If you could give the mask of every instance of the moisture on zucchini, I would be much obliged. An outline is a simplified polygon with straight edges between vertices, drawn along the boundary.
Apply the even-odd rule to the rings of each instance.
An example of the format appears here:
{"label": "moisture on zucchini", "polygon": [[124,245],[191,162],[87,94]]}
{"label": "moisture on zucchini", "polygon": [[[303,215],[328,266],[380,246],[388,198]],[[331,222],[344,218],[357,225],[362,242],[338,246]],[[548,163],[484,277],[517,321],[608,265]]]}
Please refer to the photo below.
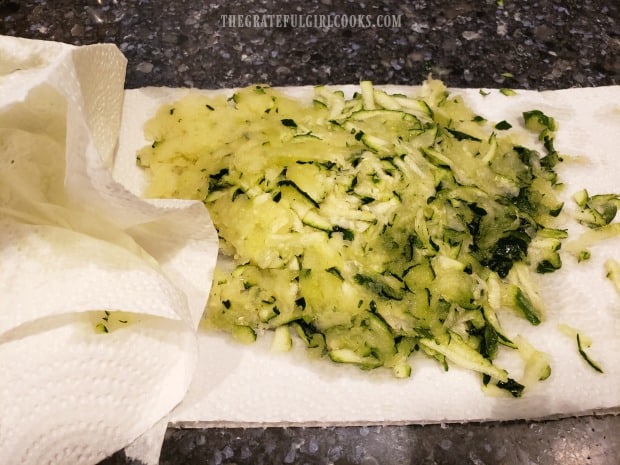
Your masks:
{"label": "moisture on zucchini", "polygon": [[[493,362],[499,351],[518,349],[499,322],[509,310],[537,326],[544,318],[544,309],[529,273],[549,273],[561,267],[558,251],[567,233],[553,228],[553,219],[563,208],[556,195],[555,164],[561,159],[553,149],[550,120],[534,115],[526,118],[525,124],[545,124],[542,152],[513,142],[510,124],[490,122],[471,111],[460,96],[451,94],[439,80],[427,80],[416,95],[390,94],[365,81],[353,96],[319,85],[311,102],[302,102],[264,85],[237,90],[232,98],[193,95],[162,109],[145,128],[153,143],[138,152],[138,163],[150,171],[149,196],[201,199],[209,210],[221,238],[222,250],[236,263],[232,271],[218,270],[205,315],[210,326],[228,331],[246,343],[265,330],[276,330],[275,348],[289,347],[289,328],[311,352],[365,369],[389,367],[397,378],[410,376],[412,354],[428,355],[446,368],[454,365],[480,373],[486,382],[520,396],[524,386]],[[534,379],[541,379],[539,357],[527,362],[536,366]]]}

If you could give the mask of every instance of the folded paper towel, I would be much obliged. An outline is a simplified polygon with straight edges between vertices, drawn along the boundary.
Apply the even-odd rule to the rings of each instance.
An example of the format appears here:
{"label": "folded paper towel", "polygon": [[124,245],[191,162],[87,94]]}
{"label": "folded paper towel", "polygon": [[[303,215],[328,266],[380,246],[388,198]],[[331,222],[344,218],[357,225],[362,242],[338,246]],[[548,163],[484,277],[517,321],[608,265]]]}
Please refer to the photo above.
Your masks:
{"label": "folded paper towel", "polygon": [[[135,163],[135,150],[143,145],[142,125],[161,104],[175,99],[191,90],[149,88],[126,91],[123,103],[122,74],[125,60],[112,46],[78,47],[0,37],[0,291],[5,298],[0,303],[0,362],[8,381],[0,384],[0,463],[93,463],[143,434],[127,451],[148,463],[155,463],[167,420],[183,424],[299,424],[398,423],[508,419],[571,415],[620,407],[620,302],[606,278],[601,263],[610,256],[620,260],[618,239],[594,247],[592,261],[579,265],[566,254],[562,271],[541,278],[543,296],[550,303],[547,323],[533,329],[517,319],[503,322],[511,334],[525,333],[534,346],[552,355],[552,376],[521,399],[493,399],[481,394],[476,376],[455,369],[445,373],[421,359],[415,361],[411,379],[399,381],[384,373],[368,373],[307,358],[300,347],[287,354],[270,354],[266,339],[249,350],[218,334],[195,332],[208,293],[217,247],[215,234],[201,204],[189,202],[139,200],[146,179]],[[556,145],[561,152],[584,157],[581,163],[568,162],[559,167],[568,207],[570,194],[583,186],[593,193],[617,191],[620,112],[619,87],[542,92],[519,91],[513,98],[494,91],[484,98],[477,90],[457,90],[477,112],[494,121],[507,120],[518,128],[522,110],[541,109],[561,123]],[[558,322],[578,327],[595,341],[590,353],[605,369],[603,376],[590,369],[578,355],[574,342],[555,329]],[[106,335],[93,331],[104,310],[124,310],[128,321]],[[300,98],[309,98],[312,88],[285,89]],[[391,88],[409,94],[411,88]],[[579,228],[568,223],[573,234]]]}
{"label": "folded paper towel", "polygon": [[55,463],[93,464],[128,444],[162,418],[183,398],[194,373],[197,355],[195,331],[206,301],[217,251],[217,236],[202,204],[184,201],[143,201],[112,179],[111,170],[120,126],[124,87],[125,59],[113,45],[80,47],[0,36],[0,295],[0,364],[4,376],[0,388],[0,463],[38,464]]}

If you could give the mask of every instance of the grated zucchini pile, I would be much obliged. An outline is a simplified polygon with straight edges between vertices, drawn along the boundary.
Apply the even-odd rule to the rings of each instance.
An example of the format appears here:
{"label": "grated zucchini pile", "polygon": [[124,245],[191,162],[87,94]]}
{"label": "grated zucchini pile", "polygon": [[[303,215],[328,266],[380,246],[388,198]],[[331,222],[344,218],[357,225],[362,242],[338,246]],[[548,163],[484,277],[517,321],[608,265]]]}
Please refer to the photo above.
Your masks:
{"label": "grated zucchini pile", "polygon": [[[501,388],[520,397],[526,380],[545,379],[551,372],[544,356],[521,338],[513,340],[499,325],[503,312],[514,312],[537,326],[544,318],[544,309],[533,285],[532,273],[547,273],[562,267],[558,251],[567,232],[551,227],[563,207],[556,197],[557,177],[553,167],[561,159],[552,145],[556,123],[537,109],[523,114],[525,126],[540,136],[542,153],[514,142],[510,125],[504,121],[493,125],[467,108],[460,96],[451,95],[440,81],[428,79],[414,96],[390,94],[364,81],[352,97],[325,87],[316,87],[313,102],[301,102],[267,86],[249,86],[228,98],[194,95],[162,108],[146,126],[146,135],[153,143],[138,152],[138,163],[151,172],[148,196],[201,199],[208,209],[221,238],[221,250],[235,262],[233,268],[217,270],[205,316],[210,326],[231,332],[238,340],[253,341],[263,330],[276,330],[275,344],[290,348],[292,331],[312,351],[336,362],[351,363],[365,369],[389,367],[397,378],[410,376],[412,353],[423,353],[447,367],[452,364],[481,373],[484,386]],[[499,350],[516,350],[534,370],[517,381],[493,362]]]}

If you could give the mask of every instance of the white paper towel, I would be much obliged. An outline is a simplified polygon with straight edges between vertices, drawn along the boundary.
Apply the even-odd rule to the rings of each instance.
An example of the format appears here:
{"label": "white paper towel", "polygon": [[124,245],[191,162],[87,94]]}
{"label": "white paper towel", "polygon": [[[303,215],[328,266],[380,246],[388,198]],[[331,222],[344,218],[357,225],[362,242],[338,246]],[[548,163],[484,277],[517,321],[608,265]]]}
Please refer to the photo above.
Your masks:
{"label": "white paper towel", "polygon": [[[447,374],[435,363],[420,356],[414,358],[412,376],[406,380],[395,380],[388,371],[363,372],[354,367],[336,365],[324,360],[310,360],[299,343],[292,353],[276,354],[269,351],[269,337],[250,347],[235,344],[226,335],[199,332],[199,368],[187,396],[169,419],[181,425],[318,424],[414,423],[453,421],[528,419],[573,415],[618,408],[620,400],[620,300],[605,275],[602,263],[611,256],[620,261],[620,240],[616,238],[592,248],[592,260],[579,264],[567,253],[563,253],[564,267],[557,273],[537,276],[548,310],[547,321],[537,328],[519,318],[503,317],[502,322],[509,335],[523,334],[537,349],[550,354],[552,377],[529,390],[522,399],[488,397],[482,390],[478,375],[453,368]],[[620,159],[616,156],[620,142],[620,86],[590,89],[575,89],[547,92],[517,91],[517,96],[505,96],[497,90],[486,90],[491,93],[484,97],[478,89],[456,90],[476,112],[494,122],[506,120],[524,132],[521,114],[525,110],[539,109],[557,119],[560,128],[555,142],[559,152],[584,158],[577,162],[568,157],[557,169],[566,185],[561,195],[566,202],[566,211],[572,210],[570,196],[578,189],[587,188],[591,194],[620,191]],[[144,184],[143,174],[132,161],[136,150],[146,144],[139,130],[160,104],[169,103],[192,92],[187,89],[146,88],[126,91],[124,117],[115,175],[139,194]],[[575,342],[556,328],[560,322],[577,328],[594,341],[588,353],[604,367],[605,374],[596,373],[579,356]],[[282,89],[287,93],[306,100],[312,96],[312,87]],[[573,223],[566,223],[574,238],[585,229]],[[394,86],[389,91],[411,94],[416,89]],[[521,368],[512,360],[499,360],[516,370]],[[522,141],[536,144],[534,134]],[[350,94],[353,86],[339,86]],[[203,91],[210,95],[219,91]]]}
{"label": "white paper towel", "polygon": [[[291,353],[271,354],[268,337],[251,347],[237,345],[224,335],[199,332],[194,334],[209,289],[217,239],[201,204],[138,199],[146,181],[135,163],[135,151],[145,143],[141,127],[159,106],[191,91],[184,89],[142,89],[125,91],[121,122],[123,57],[111,46],[71,47],[67,45],[0,37],[0,294],[0,359],[5,381],[0,384],[0,463],[93,463],[129,443],[128,454],[155,464],[167,420],[182,424],[317,424],[414,423],[564,416],[620,407],[620,303],[601,266],[606,257],[620,260],[618,239],[592,247],[593,260],[580,264],[565,253],[562,271],[539,278],[548,309],[548,321],[536,329],[513,317],[501,321],[510,335],[523,334],[539,349],[551,354],[553,375],[520,399],[492,399],[481,393],[479,377],[453,368],[446,374],[435,363],[416,357],[410,380],[396,380],[387,372],[362,372],[355,368],[307,358],[299,343]],[[567,200],[575,190],[585,187],[592,193],[619,191],[620,161],[615,154],[620,142],[620,88],[611,87],[537,93],[522,91],[510,98],[494,90],[485,98],[476,89],[458,91],[476,111],[493,121],[507,120],[518,128],[521,110],[540,109],[560,121],[556,146],[562,152],[585,157],[584,163],[566,162],[558,169],[567,186],[562,194]],[[605,375],[597,374],[580,359],[574,342],[555,329],[560,321],[580,329],[595,341],[588,353],[604,367]],[[106,335],[92,331],[103,309],[133,311],[129,323]],[[285,91],[305,99],[311,94],[311,88],[292,88]],[[390,89],[408,93],[413,89],[398,87]],[[567,225],[573,235],[581,229]]]}
{"label": "white paper towel", "polygon": [[[121,120],[125,59],[113,45],[81,47],[0,36],[0,296],[0,368],[0,464],[93,464],[132,442],[168,413],[183,398],[194,373],[197,354],[195,331],[207,298],[217,251],[217,236],[202,204],[184,201],[142,201],[113,179],[111,171]],[[103,317],[108,318],[109,334],[95,331]]]}

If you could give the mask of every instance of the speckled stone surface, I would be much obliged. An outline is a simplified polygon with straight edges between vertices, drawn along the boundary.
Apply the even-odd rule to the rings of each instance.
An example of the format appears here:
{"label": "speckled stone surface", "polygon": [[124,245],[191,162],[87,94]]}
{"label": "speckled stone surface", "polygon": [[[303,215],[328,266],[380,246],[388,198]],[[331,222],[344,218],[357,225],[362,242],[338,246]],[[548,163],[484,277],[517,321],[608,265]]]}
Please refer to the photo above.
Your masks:
{"label": "speckled stone surface", "polygon": [[[259,82],[278,85],[353,83],[366,78],[378,83],[417,84],[430,73],[454,87],[507,87],[543,90],[572,87],[620,84],[620,19],[618,2],[603,0],[504,1],[486,0],[420,0],[406,3],[394,0],[375,2],[336,0],[281,1],[111,0],[0,0],[0,34],[67,42],[80,45],[101,42],[116,43],[128,58],[127,87],[160,86],[215,88],[242,86]],[[319,465],[428,464],[511,464],[620,465],[620,416],[605,415],[540,422],[518,422],[453,425],[304,428],[275,428],[168,430],[161,457],[161,465],[226,464],[315,464]],[[318,18],[322,15],[361,15],[375,23],[380,15],[387,15],[394,27],[234,27],[222,15],[247,15],[284,14]],[[121,450],[101,465],[133,464]]]}
{"label": "speckled stone surface", "polygon": [[[617,84],[620,74],[620,50],[618,2],[602,0],[504,1],[502,7],[494,0],[434,0],[365,2],[341,0],[284,1],[280,2],[239,0],[212,2],[189,0],[168,1],[140,0],[0,0],[0,33],[83,44],[98,42],[115,42],[129,59],[127,87],[137,87],[149,85],[190,86],[209,88],[239,86],[260,82],[276,85],[327,83],[351,83],[367,77],[378,83],[408,84],[420,82],[430,72],[452,86],[496,86],[500,85],[536,89]],[[221,16],[238,14],[369,15],[373,20],[379,15],[397,16],[401,24],[390,28],[228,27]],[[511,73],[515,78],[504,78],[503,73]]]}

